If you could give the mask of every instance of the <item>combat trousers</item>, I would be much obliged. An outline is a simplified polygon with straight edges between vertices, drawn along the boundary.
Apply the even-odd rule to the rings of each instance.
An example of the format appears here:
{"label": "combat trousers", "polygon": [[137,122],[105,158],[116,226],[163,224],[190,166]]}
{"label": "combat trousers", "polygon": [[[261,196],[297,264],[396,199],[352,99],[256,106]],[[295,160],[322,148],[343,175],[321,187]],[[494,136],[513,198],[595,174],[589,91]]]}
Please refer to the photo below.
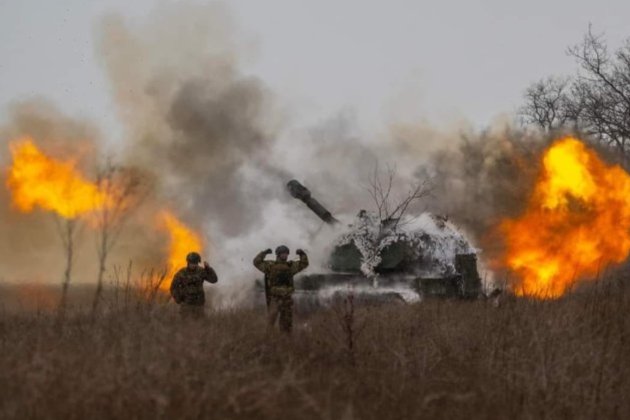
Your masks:
{"label": "combat trousers", "polygon": [[179,309],[180,315],[182,319],[191,320],[197,320],[205,318],[204,305],[193,305],[181,303]]}
{"label": "combat trousers", "polygon": [[279,326],[281,331],[290,333],[292,329],[292,315],[293,302],[290,294],[284,295],[277,295],[271,294],[268,310],[268,321],[270,329],[274,327],[277,319],[279,318]]}

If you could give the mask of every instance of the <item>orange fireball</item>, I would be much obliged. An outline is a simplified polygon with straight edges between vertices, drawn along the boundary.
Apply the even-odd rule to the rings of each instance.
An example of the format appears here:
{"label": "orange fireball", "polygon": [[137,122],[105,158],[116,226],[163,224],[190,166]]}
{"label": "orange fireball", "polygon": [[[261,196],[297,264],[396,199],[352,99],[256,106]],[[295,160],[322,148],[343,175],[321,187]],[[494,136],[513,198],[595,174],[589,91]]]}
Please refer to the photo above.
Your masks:
{"label": "orange fireball", "polygon": [[75,168],[75,162],[56,160],[46,155],[37,147],[32,139],[27,137],[10,144],[10,149],[13,161],[8,173],[6,184],[12,194],[12,200],[15,207],[22,212],[30,212],[37,207],[48,211],[52,211],[67,219],[73,219],[101,208],[108,203],[107,195],[100,191],[97,185],[85,179]]}
{"label": "orange fireball", "polygon": [[518,283],[514,285],[515,294],[541,297],[560,297],[578,280],[596,277],[601,270],[611,263],[619,263],[626,259],[630,251],[630,175],[618,166],[608,165],[599,158],[595,151],[588,148],[578,139],[568,137],[557,141],[543,154],[542,168],[524,213],[518,219],[502,221],[501,228],[506,241],[505,264],[518,275]]}
{"label": "orange fireball", "polygon": [[188,253],[193,251],[203,253],[203,242],[199,234],[195,232],[183,223],[174,215],[168,211],[162,211],[159,215],[160,222],[169,234],[169,249],[165,281],[161,283],[160,287],[164,290],[169,289],[173,277],[177,270],[185,265],[185,260]]}
{"label": "orange fireball", "polygon": [[[98,218],[92,217],[100,211],[111,208],[120,197],[116,195],[117,191],[105,185],[89,181],[77,170],[75,160],[59,160],[44,154],[29,136],[10,143],[12,163],[7,172],[6,184],[11,193],[12,201],[15,208],[22,212],[30,212],[37,208],[55,213],[64,218],[71,220],[81,217],[91,222],[94,227],[98,227]],[[173,276],[178,268],[184,265],[186,256],[191,251],[203,252],[203,242],[200,235],[181,222],[175,215],[168,211],[160,211],[158,215],[158,224],[169,233],[169,245],[166,277],[160,288],[168,289]]]}

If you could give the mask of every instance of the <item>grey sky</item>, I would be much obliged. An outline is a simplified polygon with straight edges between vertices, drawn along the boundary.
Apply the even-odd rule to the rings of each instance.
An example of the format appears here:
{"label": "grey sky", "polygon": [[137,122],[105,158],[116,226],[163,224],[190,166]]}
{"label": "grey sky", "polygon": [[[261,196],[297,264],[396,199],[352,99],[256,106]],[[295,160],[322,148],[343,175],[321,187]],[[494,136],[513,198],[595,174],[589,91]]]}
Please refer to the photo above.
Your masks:
{"label": "grey sky", "polygon": [[[515,110],[527,85],[542,76],[574,72],[574,63],[564,52],[567,46],[579,42],[590,21],[596,32],[604,32],[613,47],[630,35],[627,19],[630,14],[630,2],[626,0],[557,0],[504,1],[498,0],[441,1],[291,0],[234,0],[226,3],[236,25],[239,38],[249,53],[243,69],[263,79],[284,105],[294,110],[297,119],[308,122],[347,109],[355,109],[361,125],[376,128],[397,118],[424,119],[441,124],[464,118],[478,125],[489,124],[494,117]],[[109,93],[109,87],[94,47],[94,27],[103,13],[115,11],[139,20],[156,6],[154,1],[26,0],[0,0],[0,115],[5,114],[8,102],[36,95],[48,98],[66,112],[95,120],[105,130],[118,133],[118,125]]]}

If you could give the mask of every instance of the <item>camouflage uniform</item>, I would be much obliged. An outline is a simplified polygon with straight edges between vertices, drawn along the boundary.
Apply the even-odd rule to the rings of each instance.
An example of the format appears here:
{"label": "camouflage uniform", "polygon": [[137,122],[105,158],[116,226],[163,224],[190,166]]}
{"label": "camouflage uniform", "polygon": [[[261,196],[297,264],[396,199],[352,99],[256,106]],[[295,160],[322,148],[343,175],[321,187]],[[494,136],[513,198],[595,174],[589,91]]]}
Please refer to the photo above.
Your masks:
{"label": "camouflage uniform", "polygon": [[202,318],[204,313],[205,295],[203,289],[203,282],[207,281],[211,283],[216,283],[218,279],[215,271],[209,266],[203,267],[195,266],[191,268],[186,267],[179,270],[174,277],[170,288],[171,294],[174,299],[180,306],[180,314],[185,318]]}
{"label": "camouflage uniform", "polygon": [[293,308],[292,294],[294,290],[293,279],[294,275],[308,267],[308,258],[305,253],[301,253],[299,261],[282,261],[278,259],[275,261],[264,261],[267,252],[263,251],[256,256],[253,262],[255,267],[265,274],[265,287],[268,310],[268,322],[272,328],[275,324],[276,320],[279,315],[279,325],[281,330],[285,332],[290,332],[292,328],[292,306]]}

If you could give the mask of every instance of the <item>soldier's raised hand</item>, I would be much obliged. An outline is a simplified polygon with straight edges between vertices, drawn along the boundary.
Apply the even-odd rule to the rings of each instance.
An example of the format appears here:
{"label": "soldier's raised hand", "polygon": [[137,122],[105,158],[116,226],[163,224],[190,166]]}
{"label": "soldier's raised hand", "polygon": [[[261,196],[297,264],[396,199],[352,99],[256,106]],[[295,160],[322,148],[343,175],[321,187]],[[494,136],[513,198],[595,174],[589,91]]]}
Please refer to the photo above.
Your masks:
{"label": "soldier's raised hand", "polygon": [[265,254],[271,254],[272,252],[273,251],[269,248],[265,250],[262,252]]}
{"label": "soldier's raised hand", "polygon": [[205,262],[204,260],[203,265],[205,269],[210,269],[210,266],[208,262],[206,260]]}
{"label": "soldier's raised hand", "polygon": [[300,256],[305,255],[305,252],[301,249],[297,249],[296,252],[296,254]]}

